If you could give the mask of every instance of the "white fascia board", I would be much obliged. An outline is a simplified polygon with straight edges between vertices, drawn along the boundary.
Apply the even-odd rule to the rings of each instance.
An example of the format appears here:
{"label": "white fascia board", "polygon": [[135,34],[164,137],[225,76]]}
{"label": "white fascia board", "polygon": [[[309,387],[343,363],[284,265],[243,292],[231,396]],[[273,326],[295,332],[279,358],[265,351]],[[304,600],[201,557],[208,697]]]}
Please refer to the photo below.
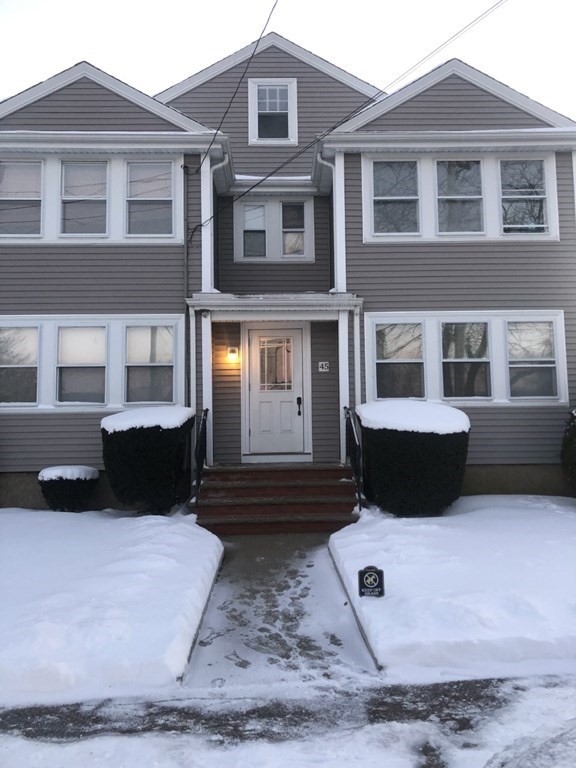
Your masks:
{"label": "white fascia board", "polygon": [[486,152],[520,150],[549,151],[570,151],[576,147],[576,125],[566,128],[544,128],[472,131],[413,131],[391,132],[386,131],[329,135],[323,141],[323,156],[331,158],[336,152],[396,152],[427,151],[434,152],[467,149]]}
{"label": "white fascia board", "polygon": [[554,127],[576,127],[576,123],[568,118],[550,109],[491,77],[457,59],[453,59],[392,94],[385,97],[372,106],[368,107],[359,114],[335,129],[334,133],[344,133],[356,130],[394,109],[450,76],[456,75]]}
{"label": "white fascia board", "polygon": [[312,182],[310,176],[304,177],[258,177],[236,176],[233,183],[230,191],[234,194],[246,194],[254,190],[259,194],[301,194],[312,195],[317,194],[317,187]]}
{"label": "white fascia board", "polygon": [[318,313],[335,311],[352,310],[363,305],[363,299],[353,294],[347,293],[340,294],[336,293],[324,294],[319,293],[299,294],[266,294],[244,295],[213,293],[194,293],[187,301],[188,306],[197,311],[202,310],[229,312],[239,312],[251,314],[258,313],[268,314],[270,312],[282,313],[289,312],[297,312],[301,313],[314,312]]}
{"label": "white fascia board", "polygon": [[[371,98],[381,95],[382,91],[311,52],[275,33],[271,32],[259,41],[256,53],[260,53],[273,46],[278,48],[357,91]],[[168,102],[214,78],[246,60],[254,53],[255,41],[175,85],[157,94],[155,98],[164,103]]]}
{"label": "white fascia board", "polygon": [[0,103],[0,119],[41,99],[83,78],[87,78],[146,110],[155,115],[190,133],[214,133],[214,131],[189,118],[172,108],[86,62],[82,62]]}
{"label": "white fascia board", "polygon": [[[4,153],[58,153],[62,152],[71,153],[77,152],[104,153],[173,153],[205,152],[212,141],[213,135],[187,134],[180,132],[84,132],[0,131],[0,150]],[[219,135],[217,141],[212,144],[211,153],[217,159],[222,157],[228,145],[227,138]]]}

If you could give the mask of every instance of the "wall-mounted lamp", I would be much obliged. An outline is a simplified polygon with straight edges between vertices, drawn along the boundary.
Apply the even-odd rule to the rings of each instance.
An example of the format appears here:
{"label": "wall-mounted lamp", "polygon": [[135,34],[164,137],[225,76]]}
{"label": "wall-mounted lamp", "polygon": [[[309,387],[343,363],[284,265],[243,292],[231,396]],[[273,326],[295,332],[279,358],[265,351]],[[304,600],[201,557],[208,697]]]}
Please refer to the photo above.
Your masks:
{"label": "wall-mounted lamp", "polygon": [[227,363],[237,363],[239,359],[239,348],[236,346],[227,346]]}

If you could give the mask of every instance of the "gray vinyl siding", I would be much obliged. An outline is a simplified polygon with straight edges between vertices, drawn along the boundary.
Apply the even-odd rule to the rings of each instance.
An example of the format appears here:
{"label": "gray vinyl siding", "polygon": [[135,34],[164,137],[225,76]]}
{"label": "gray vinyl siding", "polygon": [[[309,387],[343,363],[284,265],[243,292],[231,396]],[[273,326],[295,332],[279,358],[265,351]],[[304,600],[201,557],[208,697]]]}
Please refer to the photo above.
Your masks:
{"label": "gray vinyl siding", "polygon": [[[222,124],[221,129],[230,139],[236,172],[258,175],[267,173],[288,160],[325,130],[338,122],[366,101],[366,96],[324,73],[273,46],[255,56]],[[282,147],[260,147],[248,145],[248,79],[253,78],[297,78],[298,122],[298,146]],[[211,128],[217,129],[247,65],[244,61],[168,103],[193,119]],[[310,174],[314,148],[293,159],[281,171],[282,175]]]}
{"label": "gray vinyl siding", "polygon": [[63,464],[86,465],[103,470],[102,455],[102,443],[100,425],[101,419],[109,413],[93,413],[42,413],[16,414],[0,413],[0,472],[38,471],[44,467]]}
{"label": "gray vinyl siding", "polygon": [[308,291],[326,292],[332,287],[331,268],[331,205],[329,197],[314,197],[315,258],[313,262],[267,262],[255,263],[234,261],[234,243],[233,198],[224,197],[219,199],[218,232],[218,249],[216,286],[221,292],[241,294],[260,293],[300,293]]}
{"label": "gray vinyl siding", "polygon": [[183,246],[103,246],[74,244],[70,245],[4,246],[0,248],[0,314],[96,313],[147,312],[184,312]]}
{"label": "gray vinyl siding", "polygon": [[[560,242],[425,243],[377,244],[362,244],[361,176],[359,155],[348,155],[346,159],[346,207],[347,289],[364,297],[364,312],[382,312],[450,310],[564,310],[567,348],[569,388],[573,402],[576,394],[576,236],[572,159],[570,154],[558,154],[557,159]],[[568,409],[562,406],[536,407],[483,407],[465,409],[472,420],[470,462],[485,464],[557,463]]]}
{"label": "gray vinyl siding", "polygon": [[212,327],[213,351],[213,401],[214,459],[215,463],[230,464],[241,463],[241,364],[232,365],[226,361],[227,346],[240,346],[240,323],[215,323]]}
{"label": "gray vinyl siding", "polygon": [[[338,324],[334,322],[316,322],[311,325],[312,387],[312,408],[313,459],[315,463],[331,463],[340,461],[339,440],[340,442],[339,423],[340,419],[339,406],[338,357]],[[329,372],[318,372],[318,363],[326,361],[330,364]]]}
{"label": "gray vinyl siding", "polygon": [[153,114],[123,97],[86,78],[81,79],[18,110],[0,120],[0,130],[67,131],[183,131],[179,127]]}
{"label": "gray vinyl siding", "polygon": [[474,130],[548,127],[547,123],[503,100],[456,75],[451,75],[422,93],[415,96],[384,115],[363,126],[359,131],[446,130]]}

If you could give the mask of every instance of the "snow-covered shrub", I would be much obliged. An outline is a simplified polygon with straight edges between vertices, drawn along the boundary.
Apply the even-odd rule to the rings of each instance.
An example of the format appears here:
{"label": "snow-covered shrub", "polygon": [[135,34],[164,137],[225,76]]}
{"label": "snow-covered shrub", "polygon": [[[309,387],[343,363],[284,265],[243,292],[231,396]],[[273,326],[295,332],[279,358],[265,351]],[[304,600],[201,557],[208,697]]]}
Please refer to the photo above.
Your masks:
{"label": "snow-covered shrub", "polygon": [[563,473],[566,479],[575,493],[576,491],[576,411],[572,411],[567,422],[563,438],[561,454],[561,461]]}
{"label": "snow-covered shrub", "polygon": [[437,516],[460,496],[466,463],[470,425],[468,418],[463,412],[449,406],[419,401],[390,399],[357,406],[357,411],[362,427],[364,470],[364,491],[367,499],[386,511],[398,516]]}
{"label": "snow-covered shrub", "polygon": [[105,418],[101,421],[103,445],[103,458],[109,482],[113,492],[120,502],[141,512],[156,514],[165,513],[177,502],[186,500],[188,488],[183,489],[189,466],[189,455],[190,435],[194,422],[194,413],[192,409],[178,406],[162,406],[129,410]]}
{"label": "snow-covered shrub", "polygon": [[49,508],[54,511],[66,511],[75,512],[86,509],[99,479],[99,472],[92,467],[80,466],[57,466],[43,469],[38,475],[38,479],[42,494]]}

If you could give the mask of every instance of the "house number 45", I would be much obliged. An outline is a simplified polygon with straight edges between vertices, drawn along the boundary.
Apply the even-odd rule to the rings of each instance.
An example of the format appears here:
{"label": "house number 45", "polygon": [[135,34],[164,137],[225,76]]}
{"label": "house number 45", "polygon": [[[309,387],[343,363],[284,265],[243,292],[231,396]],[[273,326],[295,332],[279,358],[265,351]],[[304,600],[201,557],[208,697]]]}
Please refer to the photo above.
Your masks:
{"label": "house number 45", "polygon": [[318,362],[318,371],[321,372],[329,372],[330,368],[330,364],[327,360],[323,362]]}

